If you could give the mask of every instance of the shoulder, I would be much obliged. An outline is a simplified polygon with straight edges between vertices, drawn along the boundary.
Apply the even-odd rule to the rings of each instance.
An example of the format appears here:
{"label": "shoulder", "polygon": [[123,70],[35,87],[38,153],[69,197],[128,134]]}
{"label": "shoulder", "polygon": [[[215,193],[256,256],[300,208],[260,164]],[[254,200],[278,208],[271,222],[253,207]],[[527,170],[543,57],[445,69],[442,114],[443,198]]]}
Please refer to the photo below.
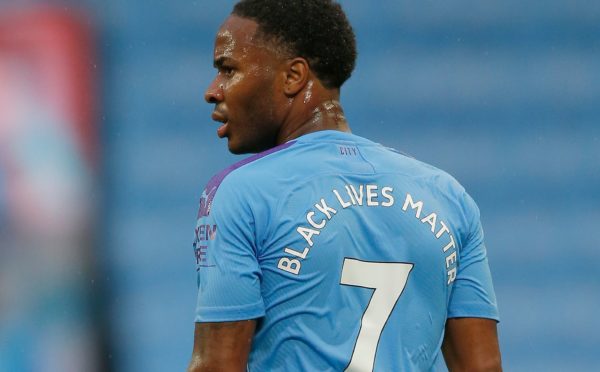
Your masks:
{"label": "shoulder", "polygon": [[448,192],[456,196],[460,196],[465,193],[465,189],[457,179],[449,173],[437,167],[423,161],[417,159],[410,155],[392,148],[381,147],[391,155],[401,172],[411,176],[416,181],[430,186],[439,190]]}
{"label": "shoulder", "polygon": [[426,163],[416,160],[423,171],[423,176],[430,191],[439,198],[445,201],[450,208],[459,218],[469,231],[471,227],[479,221],[480,213],[478,206],[462,184],[451,174],[441,169]]}
{"label": "shoulder", "polygon": [[278,158],[284,156],[288,149],[294,145],[295,141],[291,141],[260,153],[255,154],[235,163],[215,174],[208,182],[201,196],[199,212],[198,217],[209,216],[214,203],[217,199],[232,202],[236,200],[246,200],[245,195],[251,194],[256,196],[255,191],[264,190],[272,181],[272,176],[277,174],[277,166]]}
{"label": "shoulder", "polygon": [[475,218],[479,216],[479,210],[476,204],[463,185],[451,174],[437,167],[391,148],[384,148],[390,153],[394,163],[392,166],[396,167],[405,175],[437,199],[445,202],[453,210],[470,219]]}

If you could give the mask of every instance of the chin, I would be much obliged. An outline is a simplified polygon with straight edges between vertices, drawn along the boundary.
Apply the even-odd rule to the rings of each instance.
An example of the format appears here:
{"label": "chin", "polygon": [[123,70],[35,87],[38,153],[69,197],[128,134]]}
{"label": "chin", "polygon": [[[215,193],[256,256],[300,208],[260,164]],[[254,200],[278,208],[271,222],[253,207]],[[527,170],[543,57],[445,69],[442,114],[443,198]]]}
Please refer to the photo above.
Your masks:
{"label": "chin", "polygon": [[266,143],[258,141],[236,141],[235,136],[234,138],[228,137],[228,148],[231,153],[236,155],[252,153],[258,153],[269,149],[277,145],[276,144],[270,142]]}
{"label": "chin", "polygon": [[248,149],[241,144],[235,142],[230,139],[228,139],[228,149],[230,153],[237,155],[245,154],[255,152],[250,149]]}
{"label": "chin", "polygon": [[233,148],[229,147],[230,154],[231,153],[235,155],[240,155],[250,153],[250,151],[246,151],[235,148]]}

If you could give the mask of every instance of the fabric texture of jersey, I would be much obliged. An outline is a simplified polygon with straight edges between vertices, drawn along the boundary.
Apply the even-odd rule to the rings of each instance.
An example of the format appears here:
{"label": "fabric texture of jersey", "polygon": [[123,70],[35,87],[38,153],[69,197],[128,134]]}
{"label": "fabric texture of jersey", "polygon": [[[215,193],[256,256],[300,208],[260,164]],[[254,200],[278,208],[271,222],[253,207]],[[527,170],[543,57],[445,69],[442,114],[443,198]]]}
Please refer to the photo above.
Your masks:
{"label": "fabric texture of jersey", "polygon": [[435,371],[443,365],[440,350],[446,319],[454,317],[478,317],[498,320],[498,313],[487,260],[478,208],[460,184],[444,172],[356,135],[334,131],[323,131],[309,134],[243,161],[214,176],[202,195],[194,242],[199,288],[195,322],[212,322],[259,319],[247,367],[251,371]]}

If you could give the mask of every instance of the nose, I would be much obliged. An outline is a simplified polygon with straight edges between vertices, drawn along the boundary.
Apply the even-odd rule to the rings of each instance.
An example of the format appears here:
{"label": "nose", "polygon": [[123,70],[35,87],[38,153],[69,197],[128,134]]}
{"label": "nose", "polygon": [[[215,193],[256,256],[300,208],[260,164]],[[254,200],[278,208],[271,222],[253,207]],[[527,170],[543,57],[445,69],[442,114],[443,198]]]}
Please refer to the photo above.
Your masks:
{"label": "nose", "polygon": [[221,102],[223,99],[223,85],[218,82],[215,78],[208,87],[205,93],[204,97],[206,102],[209,103],[213,104]]}

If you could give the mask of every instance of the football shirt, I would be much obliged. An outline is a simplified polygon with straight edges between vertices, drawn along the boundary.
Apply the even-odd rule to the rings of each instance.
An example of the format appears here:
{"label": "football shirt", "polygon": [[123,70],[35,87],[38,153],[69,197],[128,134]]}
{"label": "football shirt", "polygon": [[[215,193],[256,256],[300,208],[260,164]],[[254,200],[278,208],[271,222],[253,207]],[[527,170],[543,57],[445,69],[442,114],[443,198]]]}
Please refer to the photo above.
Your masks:
{"label": "football shirt", "polygon": [[440,350],[446,319],[450,317],[479,317],[499,320],[487,259],[478,207],[460,184],[445,172],[356,135],[337,131],[321,131],[311,133],[240,162],[213,177],[202,194],[194,242],[199,288],[195,322],[214,322],[259,319],[248,363],[249,371],[393,371],[434,370],[442,364]]}

